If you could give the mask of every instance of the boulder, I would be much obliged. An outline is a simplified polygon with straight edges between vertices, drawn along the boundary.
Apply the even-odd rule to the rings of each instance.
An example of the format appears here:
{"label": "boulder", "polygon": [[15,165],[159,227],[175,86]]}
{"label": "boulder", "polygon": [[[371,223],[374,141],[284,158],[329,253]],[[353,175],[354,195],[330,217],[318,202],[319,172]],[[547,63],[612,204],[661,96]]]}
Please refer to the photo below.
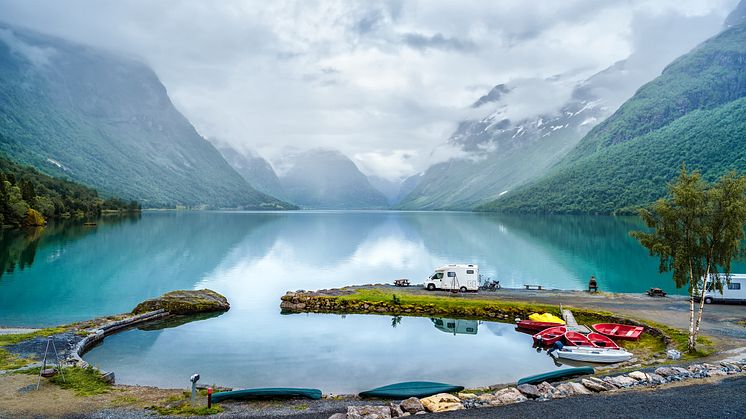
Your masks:
{"label": "boulder", "polygon": [[404,413],[404,412],[398,403],[393,402],[389,405],[391,416],[392,418],[396,418],[401,417]]}
{"label": "boulder", "polygon": [[457,397],[447,393],[440,393],[426,398],[420,399],[422,405],[428,412],[441,412],[459,410],[464,409],[463,403]]}
{"label": "boulder", "polygon": [[655,373],[659,375],[667,378],[670,377],[677,375],[677,371],[670,367],[660,367],[655,370]]}
{"label": "boulder", "polygon": [[589,379],[582,379],[581,382],[584,386],[590,390],[594,391],[599,392],[614,390],[616,387],[611,384],[599,379],[593,377]]}
{"label": "boulder", "polygon": [[478,401],[484,403],[492,403],[495,399],[496,401],[496,397],[494,394],[490,393],[483,393],[485,394],[480,394],[477,398]]}
{"label": "boulder", "polygon": [[635,371],[628,373],[628,376],[638,381],[639,382],[644,382],[649,381],[649,378],[647,374],[641,371]]}
{"label": "boulder", "polygon": [[654,384],[664,384],[668,381],[665,378],[657,374],[653,373],[649,373],[647,374],[649,382],[653,383]]}
{"label": "boulder", "polygon": [[348,406],[346,418],[349,419],[391,419],[391,415],[390,411],[389,406],[373,406],[367,405],[365,406]]}
{"label": "boulder", "polygon": [[400,406],[403,411],[412,414],[425,410],[422,404],[418,398],[414,397],[410,397],[400,403]]}
{"label": "boulder", "polygon": [[494,406],[501,405],[523,402],[529,399],[525,396],[516,388],[510,387],[512,388],[506,388],[498,391],[494,394],[495,398],[489,403]]}
{"label": "boulder", "polygon": [[561,393],[567,396],[573,396],[587,394],[593,394],[585,386],[579,383],[575,382],[570,382],[566,383],[562,383],[555,388]]}
{"label": "boulder", "polygon": [[540,399],[549,400],[554,398],[561,397],[555,387],[545,381],[538,385],[537,384],[537,389],[540,395]]}
{"label": "boulder", "polygon": [[540,396],[539,390],[538,390],[537,386],[530,384],[522,384],[517,386],[517,389],[528,398],[539,398]]}
{"label": "boulder", "polygon": [[618,387],[629,387],[637,384],[637,381],[634,379],[624,375],[618,375],[620,376],[609,377],[605,377],[603,380],[614,385]]}
{"label": "boulder", "polygon": [[230,307],[226,298],[214,291],[207,289],[200,290],[181,290],[169,292],[160,297],[144,301],[137,305],[131,314],[139,314],[162,309],[171,314],[179,315],[221,311],[227,311]]}
{"label": "boulder", "polygon": [[476,394],[472,393],[466,393],[462,392],[457,394],[458,398],[462,400],[474,400],[478,399],[478,396]]}
{"label": "boulder", "polygon": [[728,373],[724,371],[717,369],[712,370],[708,369],[706,373],[707,376],[709,377],[720,376],[724,376],[728,375]]}
{"label": "boulder", "polygon": [[347,419],[347,414],[345,413],[336,413],[334,414],[327,419]]}

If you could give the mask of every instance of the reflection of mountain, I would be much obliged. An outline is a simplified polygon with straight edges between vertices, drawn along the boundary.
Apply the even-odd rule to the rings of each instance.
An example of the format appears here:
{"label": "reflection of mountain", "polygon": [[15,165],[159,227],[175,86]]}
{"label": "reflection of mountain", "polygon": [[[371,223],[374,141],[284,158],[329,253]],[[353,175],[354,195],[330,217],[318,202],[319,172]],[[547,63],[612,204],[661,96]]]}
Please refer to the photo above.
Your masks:
{"label": "reflection of mountain", "polygon": [[478,326],[479,322],[475,320],[468,320],[444,318],[430,318],[435,328],[443,332],[455,334],[461,334],[476,335],[478,332]]}
{"label": "reflection of mountain", "polygon": [[[280,216],[265,213],[250,217],[228,213],[155,213],[144,216],[140,222],[124,224],[103,223],[81,238],[71,241],[64,231],[76,231],[75,226],[61,232],[60,239],[46,246],[37,247],[36,258],[45,260],[26,272],[4,277],[0,294],[0,318],[4,324],[38,325],[64,322],[131,310],[138,302],[175,289],[190,289],[217,266],[234,246],[254,230]],[[265,254],[271,243],[262,249],[256,244],[256,254]]]}
{"label": "reflection of mountain", "polygon": [[[51,221],[48,226],[29,229],[0,229],[0,278],[6,273],[12,274],[16,269],[23,270],[33,264],[36,254],[37,248],[43,248],[81,237],[95,230],[90,227],[85,226],[78,220],[63,220]],[[129,222],[139,219],[140,214],[131,214],[123,217],[118,216],[101,218],[98,223],[114,224],[122,222]]]}

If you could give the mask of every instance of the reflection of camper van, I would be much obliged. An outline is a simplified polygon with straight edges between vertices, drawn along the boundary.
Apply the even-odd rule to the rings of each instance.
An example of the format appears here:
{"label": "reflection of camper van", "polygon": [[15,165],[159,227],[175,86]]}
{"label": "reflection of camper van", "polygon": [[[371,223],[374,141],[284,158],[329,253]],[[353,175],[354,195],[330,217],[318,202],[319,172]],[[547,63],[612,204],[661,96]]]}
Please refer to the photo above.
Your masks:
{"label": "reflection of camper van", "polygon": [[723,283],[723,291],[722,295],[719,290],[713,289],[712,284],[708,283],[708,289],[704,295],[704,302],[708,304],[715,302],[746,302],[746,274],[731,274],[729,277],[729,284],[721,275],[721,279]]}
{"label": "reflection of camper van", "polygon": [[479,285],[479,270],[477,265],[469,264],[449,264],[437,268],[434,273],[424,281],[424,287],[428,290],[442,289],[445,290],[457,290],[462,292],[471,291],[478,291]]}
{"label": "reflection of camper van", "polygon": [[442,318],[430,318],[436,328],[441,331],[448,333],[459,334],[469,334],[473,335],[477,334],[478,326],[478,321],[474,320],[465,320]]}

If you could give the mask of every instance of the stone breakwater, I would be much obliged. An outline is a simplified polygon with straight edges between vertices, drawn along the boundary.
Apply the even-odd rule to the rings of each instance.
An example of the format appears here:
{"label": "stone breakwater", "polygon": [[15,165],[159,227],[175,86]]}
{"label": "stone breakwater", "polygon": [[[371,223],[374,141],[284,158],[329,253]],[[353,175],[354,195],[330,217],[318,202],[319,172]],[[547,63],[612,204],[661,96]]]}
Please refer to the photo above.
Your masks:
{"label": "stone breakwater", "polygon": [[746,375],[746,358],[739,361],[714,364],[704,363],[685,366],[665,366],[654,369],[633,371],[625,374],[603,377],[589,377],[560,383],[555,385],[545,382],[537,385],[525,384],[514,387],[505,387],[494,392],[480,393],[461,392],[456,395],[443,393],[420,399],[412,398],[399,402],[393,402],[386,406],[375,405],[365,406],[348,406],[346,413],[336,413],[328,419],[385,419],[403,417],[431,412],[434,413],[458,410],[501,406],[515,403],[548,401],[554,399],[606,392],[613,392],[635,388],[651,388],[675,382],[690,381],[694,382],[698,379],[736,375]]}

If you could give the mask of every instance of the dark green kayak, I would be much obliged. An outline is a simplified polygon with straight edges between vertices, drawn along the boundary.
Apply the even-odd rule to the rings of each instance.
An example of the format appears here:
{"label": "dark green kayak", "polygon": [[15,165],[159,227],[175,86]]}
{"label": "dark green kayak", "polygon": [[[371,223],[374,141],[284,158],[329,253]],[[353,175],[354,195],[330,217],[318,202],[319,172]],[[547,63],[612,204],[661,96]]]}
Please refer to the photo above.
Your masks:
{"label": "dark green kayak", "polygon": [[596,371],[591,367],[578,367],[572,368],[560,369],[544,373],[522,378],[517,383],[518,385],[525,384],[538,384],[545,381],[550,382],[559,379],[574,376],[592,374]]}
{"label": "dark green kayak", "polygon": [[280,398],[303,397],[315,400],[321,399],[322,395],[321,391],[317,389],[293,388],[258,388],[254,389],[247,389],[213,393],[212,398],[212,402],[220,402],[225,400],[238,399],[263,399]]}
{"label": "dark green kayak", "polygon": [[359,396],[364,397],[390,398],[399,399],[405,399],[411,397],[425,397],[440,393],[456,392],[464,389],[464,387],[434,382],[402,382],[381,387],[359,393]]}

